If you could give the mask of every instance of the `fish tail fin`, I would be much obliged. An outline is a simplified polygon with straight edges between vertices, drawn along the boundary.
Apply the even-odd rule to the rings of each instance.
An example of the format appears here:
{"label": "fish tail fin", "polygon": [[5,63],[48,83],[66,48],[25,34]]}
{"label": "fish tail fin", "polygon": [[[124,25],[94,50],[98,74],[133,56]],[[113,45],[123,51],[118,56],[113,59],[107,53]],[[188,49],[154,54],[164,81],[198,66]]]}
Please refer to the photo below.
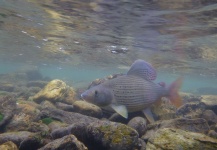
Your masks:
{"label": "fish tail fin", "polygon": [[177,108],[181,106],[183,102],[182,103],[182,99],[178,93],[178,92],[181,87],[183,79],[183,77],[180,77],[174,81],[169,87],[168,89],[169,91],[169,98],[172,104],[176,106]]}

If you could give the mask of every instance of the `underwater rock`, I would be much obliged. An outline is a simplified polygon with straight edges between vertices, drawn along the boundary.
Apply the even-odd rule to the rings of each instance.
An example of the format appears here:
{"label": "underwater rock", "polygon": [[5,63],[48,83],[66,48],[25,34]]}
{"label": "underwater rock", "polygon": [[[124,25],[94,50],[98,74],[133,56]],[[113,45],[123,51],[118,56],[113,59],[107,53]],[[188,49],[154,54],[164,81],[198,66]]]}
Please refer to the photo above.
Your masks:
{"label": "underwater rock", "polygon": [[156,122],[152,124],[147,125],[147,130],[145,134],[145,135],[142,136],[142,139],[146,140],[153,136],[154,136],[155,132],[160,129],[167,128],[180,129],[189,131],[193,132],[202,133],[208,133],[208,132],[210,129],[208,124],[206,120],[201,118],[196,119],[178,118],[177,119],[165,120],[160,122]]}
{"label": "underwater rock", "polygon": [[52,122],[48,124],[48,126],[51,132],[53,132],[55,130],[63,128],[68,126],[69,125],[62,122],[56,121],[52,121]]}
{"label": "underwater rock", "polygon": [[99,107],[93,104],[83,101],[75,101],[73,105],[74,107],[75,112],[81,113],[81,114],[94,117],[99,118],[103,117],[102,116],[102,109]]}
{"label": "underwater rock", "polygon": [[217,124],[217,115],[211,110],[205,110],[202,115],[202,119],[203,118],[207,121],[209,125]]}
{"label": "underwater rock", "polygon": [[213,137],[211,138],[216,138],[217,140],[217,132],[213,131],[215,130],[211,130],[208,132],[208,136]]}
{"label": "underwater rock", "polygon": [[198,96],[194,95],[191,93],[179,92],[181,93],[179,93],[183,101],[183,103],[192,103],[190,102],[195,103],[200,102],[201,98],[201,96]]}
{"label": "underwater rock", "polygon": [[69,112],[58,109],[52,108],[48,107],[50,108],[46,108],[41,111],[41,118],[44,118],[49,117],[62,122],[69,124],[78,123],[76,122],[84,123],[82,122],[86,123],[89,123],[95,121],[99,120],[98,119],[88,116],[83,115],[78,113],[73,112]]}
{"label": "underwater rock", "polygon": [[175,118],[177,108],[173,105],[171,104],[167,98],[162,98],[162,100],[160,101],[162,101],[160,106],[158,105],[153,105],[151,108],[152,112],[156,119],[161,120],[167,120]]}
{"label": "underwater rock", "polygon": [[0,144],[2,144],[8,141],[12,141],[14,143],[19,147],[20,143],[29,137],[33,136],[34,134],[30,132],[26,131],[21,131],[19,132],[9,132],[0,134]]}
{"label": "underwater rock", "polygon": [[46,100],[40,103],[40,104],[43,110],[44,109],[48,108],[52,108],[56,109],[56,106],[52,103],[49,101]]}
{"label": "underwater rock", "polygon": [[190,119],[199,118],[201,118],[202,115],[205,110],[205,105],[202,103],[197,102],[195,103],[187,103],[182,106],[177,110],[176,115],[177,117],[182,118],[182,117]]}
{"label": "underwater rock", "polygon": [[9,122],[12,118],[14,114],[14,110],[15,111],[17,106],[16,103],[16,99],[15,101],[14,97],[8,96],[3,96],[5,97],[0,97],[0,105],[1,103],[0,108],[0,130],[2,130],[5,126],[5,125],[9,123]]}
{"label": "underwater rock", "polygon": [[87,139],[87,141],[85,141],[89,143],[84,143],[88,146],[93,146],[95,150],[96,149],[98,149],[111,150],[109,149],[116,150],[130,150],[135,149],[139,147],[138,133],[133,129],[130,127],[123,124],[107,121],[97,121],[89,124],[86,129]]}
{"label": "underwater rock", "polygon": [[37,81],[29,81],[26,86],[29,87],[36,87],[43,88],[49,83],[47,81],[43,81],[39,80]]}
{"label": "underwater rock", "polygon": [[73,105],[69,105],[64,103],[58,102],[55,103],[55,104],[57,108],[65,111],[74,112],[75,110],[74,111],[74,106]]}
{"label": "underwater rock", "polygon": [[203,95],[201,101],[204,105],[205,103],[206,109],[210,109],[213,110],[217,115],[217,95]]}
{"label": "underwater rock", "polygon": [[59,139],[57,139],[51,142],[39,149],[40,150],[70,150],[68,149],[75,150],[87,150],[87,148],[83,143],[78,140],[77,139],[74,135],[70,134],[72,135],[68,135],[63,137]]}
{"label": "underwater rock", "polygon": [[139,136],[141,136],[145,133],[147,124],[147,120],[142,117],[135,117],[129,121],[127,125],[134,129],[138,132]]}
{"label": "underwater rock", "polygon": [[0,145],[0,150],[19,150],[17,146],[15,146],[17,145],[10,141],[7,142]]}
{"label": "underwater rock", "polygon": [[179,129],[175,129],[165,128],[157,131],[154,136],[150,138],[146,146],[146,149],[149,150],[154,150],[159,149],[157,150],[174,149],[184,149],[188,150],[192,149],[203,150],[216,150],[217,148],[217,139],[212,138],[200,133],[195,133],[187,131],[186,131]]}
{"label": "underwater rock", "polygon": [[74,98],[76,93],[75,92],[72,87],[67,86],[66,83],[60,80],[52,80],[40,91],[35,95],[31,98],[36,102],[39,103],[45,100],[47,100],[53,102],[53,103],[58,102],[63,102],[69,104],[73,104],[75,100]]}
{"label": "underwater rock", "polygon": [[3,83],[1,84],[0,85],[0,91],[2,91],[13,92],[15,88],[16,87],[12,84],[8,83]]}

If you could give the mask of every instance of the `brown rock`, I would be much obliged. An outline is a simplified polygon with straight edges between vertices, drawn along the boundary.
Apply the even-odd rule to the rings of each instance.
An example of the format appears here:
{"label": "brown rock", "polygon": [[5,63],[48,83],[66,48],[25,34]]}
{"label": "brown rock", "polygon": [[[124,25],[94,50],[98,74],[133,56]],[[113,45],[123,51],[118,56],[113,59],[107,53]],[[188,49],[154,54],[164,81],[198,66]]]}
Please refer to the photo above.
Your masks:
{"label": "brown rock", "polygon": [[147,120],[142,117],[135,117],[129,121],[127,125],[136,130],[139,134],[139,136],[141,136],[145,133],[147,124]]}

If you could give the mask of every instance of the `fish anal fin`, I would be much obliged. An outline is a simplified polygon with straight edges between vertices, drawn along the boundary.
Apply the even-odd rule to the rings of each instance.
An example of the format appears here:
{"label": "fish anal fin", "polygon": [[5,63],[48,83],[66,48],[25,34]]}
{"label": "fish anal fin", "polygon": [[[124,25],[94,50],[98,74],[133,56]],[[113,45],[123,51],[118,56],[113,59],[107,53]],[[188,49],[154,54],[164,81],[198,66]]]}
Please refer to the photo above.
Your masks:
{"label": "fish anal fin", "polygon": [[119,105],[111,104],[111,106],[116,112],[122,116],[127,119],[128,117],[128,112],[126,106],[122,105]]}
{"label": "fish anal fin", "polygon": [[149,122],[151,123],[155,122],[154,117],[153,119],[153,115],[150,109],[151,108],[147,108],[143,110],[143,112]]}

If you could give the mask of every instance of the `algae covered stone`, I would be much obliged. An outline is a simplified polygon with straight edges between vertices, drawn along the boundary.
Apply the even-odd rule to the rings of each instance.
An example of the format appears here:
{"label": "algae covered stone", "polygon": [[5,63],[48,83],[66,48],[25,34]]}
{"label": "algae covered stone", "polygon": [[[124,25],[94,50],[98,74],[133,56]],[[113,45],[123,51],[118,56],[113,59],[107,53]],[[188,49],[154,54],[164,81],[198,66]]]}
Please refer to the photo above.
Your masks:
{"label": "algae covered stone", "polygon": [[170,149],[177,150],[181,149],[186,150],[193,150],[191,149],[200,150],[216,150],[217,148],[217,139],[212,138],[200,133],[198,133],[190,132],[178,129],[165,128],[157,131],[155,135],[149,139],[146,149],[149,150],[163,150]]}
{"label": "algae covered stone", "polygon": [[35,95],[31,98],[36,102],[39,103],[45,100],[48,100],[52,102],[64,102],[69,104],[73,104],[75,95],[75,92],[72,87],[67,86],[65,82],[56,79],[51,81],[40,91]]}
{"label": "algae covered stone", "polygon": [[122,150],[129,150],[136,149],[138,146],[139,141],[138,138],[138,133],[134,129],[123,124],[113,122],[105,121],[101,121],[97,122],[94,122],[87,126],[87,138],[90,143],[91,144],[96,146],[97,148],[102,149]]}

